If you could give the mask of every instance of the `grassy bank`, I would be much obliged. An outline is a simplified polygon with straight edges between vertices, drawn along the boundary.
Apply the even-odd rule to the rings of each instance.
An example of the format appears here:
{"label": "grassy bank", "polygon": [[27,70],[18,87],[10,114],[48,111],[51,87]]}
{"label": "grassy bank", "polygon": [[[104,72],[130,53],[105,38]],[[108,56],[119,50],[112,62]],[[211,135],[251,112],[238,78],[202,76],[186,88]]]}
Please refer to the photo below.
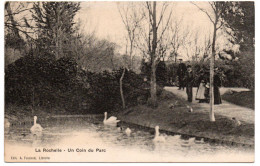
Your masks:
{"label": "grassy bank", "polygon": [[35,107],[32,111],[32,107],[28,106],[22,106],[10,105],[10,104],[5,106],[5,117],[9,120],[11,124],[18,124],[22,123],[33,122],[33,117],[34,115],[38,116],[38,120],[42,120],[52,115],[54,115],[67,114],[67,113],[64,109],[58,108],[49,109],[41,107]]}
{"label": "grassy bank", "polygon": [[[207,110],[196,109],[192,112],[189,112],[187,106],[189,103],[178,98],[173,94],[164,90],[162,94],[159,98],[159,104],[158,108],[154,109],[150,108],[145,105],[141,105],[130,108],[122,112],[117,115],[119,119],[123,121],[140,125],[153,128],[157,125],[159,125],[160,129],[176,133],[189,135],[193,136],[225,141],[253,145],[254,143],[254,124],[249,124],[242,122],[240,126],[235,125],[233,120],[224,116],[216,115],[216,122],[209,122],[209,116]],[[172,109],[168,106],[175,102],[178,101],[178,104]]]}
{"label": "grassy bank", "polygon": [[249,91],[235,92],[235,90],[232,94],[228,93],[223,94],[222,96],[223,100],[225,100],[231,103],[245,107],[249,108],[254,109],[254,93],[253,91]]}

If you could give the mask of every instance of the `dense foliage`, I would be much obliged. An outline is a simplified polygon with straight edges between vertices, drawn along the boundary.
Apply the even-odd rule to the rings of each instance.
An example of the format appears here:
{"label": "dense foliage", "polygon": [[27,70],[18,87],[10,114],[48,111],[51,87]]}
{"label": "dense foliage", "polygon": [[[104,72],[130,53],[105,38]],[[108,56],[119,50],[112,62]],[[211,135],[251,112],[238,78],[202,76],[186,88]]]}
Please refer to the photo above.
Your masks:
{"label": "dense foliage", "polygon": [[[36,41],[36,45],[38,49],[45,50],[46,55],[50,55],[58,59],[63,56],[67,56],[71,53],[70,46],[71,48],[71,43],[76,37],[76,30],[74,17],[80,8],[80,3],[70,2],[35,2],[31,11],[32,13],[32,17],[36,25],[35,26],[34,30],[38,36]],[[33,25],[25,24],[30,28],[34,27]],[[43,52],[39,51],[38,54]]]}
{"label": "dense foliage", "polygon": [[[65,110],[71,113],[100,113],[106,111],[110,111],[123,108],[120,94],[119,81],[123,71],[122,67],[127,66],[128,62],[133,61],[126,55],[122,55],[117,52],[118,45],[108,40],[98,38],[93,34],[84,35],[80,34],[79,29],[80,24],[75,22],[75,16],[80,9],[80,3],[70,2],[34,2],[30,10],[32,15],[30,19],[24,17],[19,21],[16,22],[8,1],[5,9],[7,13],[6,17],[8,21],[5,24],[5,95],[5,100],[6,104],[22,106],[41,107],[51,111],[54,110]],[[221,2],[220,5],[226,5],[221,16],[227,32],[231,37],[231,42],[240,46],[240,52],[234,53],[231,60],[225,59],[216,59],[215,64],[220,69],[219,73],[222,79],[222,85],[226,87],[243,87],[254,89],[254,11],[254,2]],[[134,65],[132,69],[137,69],[141,61],[141,74],[136,74],[137,70],[135,72],[126,70],[123,82],[123,91],[126,104],[126,107],[141,104],[149,103],[150,94],[151,70],[151,63],[143,62],[137,54],[134,59]],[[160,95],[163,86],[170,85],[178,85],[177,72],[178,64],[160,61],[156,66],[157,95]],[[192,61],[191,64],[196,78],[198,78],[202,69],[209,69],[209,63],[205,58],[205,61]],[[194,86],[199,85],[198,79],[196,79]],[[22,21],[24,24],[17,24]]]}
{"label": "dense foliage", "polygon": [[[167,67],[165,63],[166,62],[161,61],[157,64],[156,73],[156,80],[157,84],[161,85],[159,86],[163,86],[167,85],[168,81],[167,80],[168,75],[169,77],[169,73],[167,73]],[[142,59],[141,66],[141,74],[145,76],[150,82],[151,72],[151,63],[147,62],[146,62],[143,60]]]}
{"label": "dense foliage", "polygon": [[255,11],[254,13],[255,7],[254,2],[252,1],[245,2],[241,1],[235,2],[236,1],[228,2],[221,2],[219,3],[223,3],[226,7],[221,16],[222,18],[225,22],[226,31],[232,38],[230,41],[234,44],[239,44],[240,46],[240,50],[242,51],[254,48],[255,32]]}
{"label": "dense foliage", "polygon": [[[223,59],[219,59],[215,61],[215,66],[219,68],[218,74],[220,75],[222,82],[222,86],[227,87],[243,87],[251,89],[254,89],[254,56],[249,52],[241,54],[241,53],[235,55],[240,58],[233,60]],[[166,64],[165,62],[159,62],[158,66],[156,71],[157,83],[164,86],[174,85],[178,85],[177,72],[178,67],[179,63],[170,63]],[[209,61],[192,61],[190,64],[192,65],[194,76],[195,74],[194,86],[199,86],[199,78],[202,71],[209,72]],[[149,64],[143,61],[141,68],[141,73],[146,76],[149,81],[150,75],[150,68]],[[253,61],[253,66],[252,64]]]}
{"label": "dense foliage", "polygon": [[[11,104],[36,107],[42,107],[50,109],[50,110],[58,108],[68,111],[71,113],[99,113],[122,108],[119,87],[119,80],[122,73],[122,69],[111,72],[105,71],[101,73],[95,73],[83,70],[79,68],[75,60],[71,58],[62,58],[58,60],[55,60],[30,56],[25,56],[16,61],[8,66],[6,70],[5,81],[5,100],[6,104]],[[137,99],[141,96],[145,98],[146,101],[149,96],[149,90],[145,84],[141,75],[138,75],[131,71],[126,71],[123,83],[123,88],[126,102],[126,106],[135,105],[138,103]]]}

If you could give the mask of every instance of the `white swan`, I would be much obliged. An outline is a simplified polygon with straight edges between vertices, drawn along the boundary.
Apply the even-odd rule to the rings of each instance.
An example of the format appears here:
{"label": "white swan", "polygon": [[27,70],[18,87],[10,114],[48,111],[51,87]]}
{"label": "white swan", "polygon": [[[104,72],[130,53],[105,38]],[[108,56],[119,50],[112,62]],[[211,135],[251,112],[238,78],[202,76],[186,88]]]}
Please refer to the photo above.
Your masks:
{"label": "white swan", "polygon": [[8,119],[6,118],[4,118],[4,128],[9,128],[10,127],[10,123]]}
{"label": "white swan", "polygon": [[155,136],[153,140],[155,142],[165,142],[165,137],[161,135],[160,134],[159,130],[159,126],[156,126],[155,129]]}
{"label": "white swan", "polygon": [[195,143],[195,137],[190,137],[189,139],[185,140],[183,140],[181,146],[184,147],[190,147],[194,145]]}
{"label": "white swan", "polygon": [[189,144],[190,144],[194,143],[196,138],[194,137],[190,137],[192,138],[189,138],[188,142],[189,140]]}
{"label": "white swan", "polygon": [[129,128],[128,127],[125,131],[126,135],[129,136],[131,135],[131,129]]}
{"label": "white swan", "polygon": [[178,139],[178,141],[181,137],[181,135],[174,135],[173,137],[174,139]]}
{"label": "white swan", "polygon": [[107,119],[107,112],[105,112],[104,115],[105,116],[103,122],[105,125],[111,125],[116,126],[117,124],[120,120],[117,120],[117,117],[111,116],[111,117]]}
{"label": "white swan", "polygon": [[37,124],[36,120],[37,122],[37,116],[34,116],[34,124],[31,128],[31,130],[30,128],[31,133],[38,133],[42,132],[43,129],[40,124]]}
{"label": "white swan", "polygon": [[117,131],[122,131],[122,127],[117,127]]}
{"label": "white swan", "polygon": [[201,140],[197,140],[195,139],[194,141],[195,143],[200,144],[204,143],[204,138],[199,139]]}

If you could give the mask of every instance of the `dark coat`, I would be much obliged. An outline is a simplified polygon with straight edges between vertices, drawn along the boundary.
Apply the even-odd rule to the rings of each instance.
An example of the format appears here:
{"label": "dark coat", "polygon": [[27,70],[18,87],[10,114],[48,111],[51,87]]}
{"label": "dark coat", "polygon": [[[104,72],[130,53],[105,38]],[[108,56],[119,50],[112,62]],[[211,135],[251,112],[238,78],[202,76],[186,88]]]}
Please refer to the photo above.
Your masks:
{"label": "dark coat", "polygon": [[184,79],[186,86],[187,87],[192,87],[194,83],[194,76],[192,71],[190,72],[186,72]]}
{"label": "dark coat", "polygon": [[192,71],[190,72],[186,72],[184,79],[186,86],[186,91],[189,103],[190,102],[192,102],[192,97],[193,99],[192,95],[193,97],[192,91],[194,80],[194,76]]}
{"label": "dark coat", "polygon": [[180,77],[184,77],[187,70],[186,65],[184,63],[180,63],[177,71],[177,75]]}
{"label": "dark coat", "polygon": [[218,74],[217,74],[215,75],[214,76],[214,104],[221,104],[222,102],[219,88],[221,85],[221,80]]}

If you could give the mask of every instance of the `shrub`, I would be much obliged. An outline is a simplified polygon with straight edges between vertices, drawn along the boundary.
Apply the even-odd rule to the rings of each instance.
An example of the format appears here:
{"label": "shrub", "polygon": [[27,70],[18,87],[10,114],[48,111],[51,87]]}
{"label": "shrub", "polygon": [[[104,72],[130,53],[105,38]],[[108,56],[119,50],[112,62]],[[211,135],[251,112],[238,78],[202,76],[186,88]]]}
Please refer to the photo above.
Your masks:
{"label": "shrub", "polygon": [[[106,71],[99,73],[95,73],[83,70],[78,68],[76,63],[73,58],[62,58],[58,60],[44,59],[31,56],[26,56],[19,59],[13,63],[7,66],[5,78],[5,100],[6,104],[13,104],[26,106],[26,105],[35,107],[43,107],[49,109],[58,108],[62,108],[70,112],[71,114],[76,113],[102,113],[106,111],[108,112],[122,107],[119,85],[119,80],[124,69],[117,70],[110,72]],[[130,106],[138,104],[137,98],[141,96],[146,100],[149,96],[149,85],[143,80],[143,76],[137,74],[132,71],[126,71],[123,81],[123,88],[126,105]]]}

